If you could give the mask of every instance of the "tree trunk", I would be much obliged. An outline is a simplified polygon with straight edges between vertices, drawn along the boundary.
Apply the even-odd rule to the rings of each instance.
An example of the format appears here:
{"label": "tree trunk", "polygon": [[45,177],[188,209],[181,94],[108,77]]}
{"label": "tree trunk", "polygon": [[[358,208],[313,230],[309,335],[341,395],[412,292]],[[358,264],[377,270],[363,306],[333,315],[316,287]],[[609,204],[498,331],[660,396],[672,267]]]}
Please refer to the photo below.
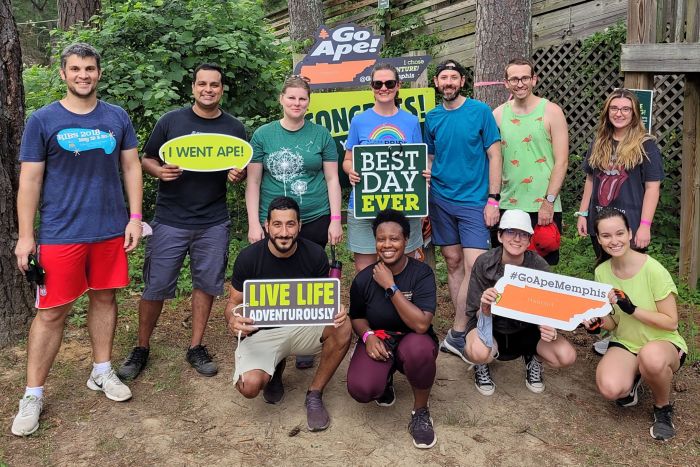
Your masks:
{"label": "tree trunk", "polygon": [[289,36],[291,40],[301,42],[312,38],[312,43],[307,46],[300,52],[305,53],[313,43],[314,36],[317,29],[323,24],[324,20],[322,0],[288,0],[289,22]]}
{"label": "tree trunk", "polygon": [[11,9],[10,0],[0,0],[0,282],[0,348],[25,334],[33,309],[33,298],[29,285],[17,268],[15,258],[13,253],[18,231],[16,205],[16,195],[18,188],[18,175],[19,171],[18,152],[24,125],[24,93],[22,81],[22,60],[18,33]]}
{"label": "tree trunk", "polygon": [[96,14],[101,7],[101,0],[58,0],[58,29],[66,30],[78,23],[89,23],[90,18]]}
{"label": "tree trunk", "polygon": [[499,82],[504,81],[504,70],[507,63],[514,58],[530,58],[531,50],[531,6],[532,0],[478,0],[476,4],[476,13],[474,98],[486,102],[490,107],[495,108],[506,100],[509,94],[503,85],[487,85],[477,86],[478,83]]}

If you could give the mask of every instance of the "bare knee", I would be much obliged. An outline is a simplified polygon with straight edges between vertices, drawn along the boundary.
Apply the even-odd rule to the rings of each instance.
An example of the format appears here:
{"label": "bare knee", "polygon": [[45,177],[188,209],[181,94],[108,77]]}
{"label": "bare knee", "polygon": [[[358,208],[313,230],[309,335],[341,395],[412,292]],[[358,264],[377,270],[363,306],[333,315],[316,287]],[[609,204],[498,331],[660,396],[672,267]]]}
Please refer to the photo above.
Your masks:
{"label": "bare knee", "polygon": [[252,372],[244,375],[235,385],[237,390],[246,398],[251,399],[257,397],[261,390],[262,390],[269,380],[269,376],[265,377]]}
{"label": "bare knee", "polygon": [[89,299],[92,306],[99,309],[108,308],[116,305],[116,295],[113,289],[107,290],[92,290],[88,291]]}
{"label": "bare knee", "polygon": [[38,311],[34,319],[34,323],[39,326],[51,328],[57,328],[55,327],[63,328],[67,316],[71,307],[67,306],[68,307],[59,307],[51,309],[41,310]]}
{"label": "bare knee", "polygon": [[625,386],[617,377],[602,375],[598,375],[596,382],[598,390],[603,397],[607,400],[616,400],[628,394],[631,387],[624,387]]}
{"label": "bare knee", "polygon": [[554,361],[547,361],[548,364],[554,368],[565,368],[573,365],[576,359],[576,351],[571,345],[567,343],[567,345],[559,345],[553,353]]}
{"label": "bare knee", "polygon": [[653,379],[664,373],[664,372],[671,371],[669,363],[663,354],[661,354],[652,351],[653,349],[647,347],[643,347],[638,354],[639,370],[643,377],[647,380]]}
{"label": "bare knee", "polygon": [[442,252],[444,258],[449,272],[454,272],[459,270],[464,267],[463,262],[463,257],[460,250],[451,251],[453,249],[443,249]]}
{"label": "bare knee", "polygon": [[471,330],[467,337],[465,349],[467,359],[471,362],[477,364],[482,364],[489,363],[492,359],[492,350],[481,342],[477,335],[476,330]]}

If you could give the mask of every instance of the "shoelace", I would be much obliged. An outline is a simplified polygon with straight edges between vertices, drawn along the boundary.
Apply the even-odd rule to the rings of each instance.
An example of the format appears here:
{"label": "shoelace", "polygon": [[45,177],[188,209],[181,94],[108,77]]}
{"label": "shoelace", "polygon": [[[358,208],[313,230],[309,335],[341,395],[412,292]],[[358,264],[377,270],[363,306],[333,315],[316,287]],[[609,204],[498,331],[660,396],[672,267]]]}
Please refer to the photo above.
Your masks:
{"label": "shoelace", "polygon": [[310,394],[306,399],[306,404],[308,408],[313,409],[322,409],[323,405],[321,397],[319,396],[312,395]]}
{"label": "shoelace", "polygon": [[416,411],[411,421],[411,429],[414,430],[417,428],[420,428],[424,430],[428,430],[431,426],[429,412],[425,409],[420,409]]}
{"label": "shoelace", "polygon": [[531,381],[537,382],[541,381],[542,366],[540,362],[534,357],[528,364],[528,375]]}
{"label": "shoelace", "polygon": [[207,363],[211,361],[211,358],[206,347],[207,346],[201,346],[194,349],[193,355],[193,359],[195,359],[198,364]]}
{"label": "shoelace", "polygon": [[103,377],[103,386],[107,384],[108,382],[114,384],[121,385],[123,384],[116,374],[113,369]]}
{"label": "shoelace", "polygon": [[144,353],[135,351],[130,354],[126,362],[125,361],[125,365],[140,364],[145,361],[145,357]]}
{"label": "shoelace", "polygon": [[487,365],[475,365],[475,372],[479,385],[488,385],[492,384],[492,381],[490,375],[489,369]]}
{"label": "shoelace", "polygon": [[26,417],[35,414],[39,409],[40,404],[38,399],[35,397],[29,397],[25,399],[28,401],[24,404],[23,403],[21,408],[20,413],[22,417]]}

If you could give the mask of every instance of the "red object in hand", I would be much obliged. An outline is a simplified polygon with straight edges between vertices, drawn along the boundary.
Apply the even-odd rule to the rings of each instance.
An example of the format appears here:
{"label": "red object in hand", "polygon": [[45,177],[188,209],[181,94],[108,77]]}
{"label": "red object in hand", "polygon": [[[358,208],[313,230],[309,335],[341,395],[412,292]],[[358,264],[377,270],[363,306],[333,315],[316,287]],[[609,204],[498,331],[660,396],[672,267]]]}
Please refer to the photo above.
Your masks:
{"label": "red object in hand", "polygon": [[384,340],[388,338],[390,336],[383,330],[375,330],[374,335],[383,341]]}

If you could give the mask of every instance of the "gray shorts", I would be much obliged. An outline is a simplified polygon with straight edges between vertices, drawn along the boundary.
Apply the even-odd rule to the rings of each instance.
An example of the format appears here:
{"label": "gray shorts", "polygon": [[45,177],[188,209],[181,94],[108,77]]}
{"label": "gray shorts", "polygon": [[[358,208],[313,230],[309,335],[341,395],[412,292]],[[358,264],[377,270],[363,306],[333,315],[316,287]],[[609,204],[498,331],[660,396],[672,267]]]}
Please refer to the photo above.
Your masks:
{"label": "gray shorts", "polygon": [[235,366],[232,383],[236,384],[241,376],[248,371],[261,370],[272,376],[278,363],[291,355],[314,355],[320,353],[322,349],[321,339],[325,326],[287,326],[270,329],[264,329],[244,339],[239,343],[235,353]]}
{"label": "gray shorts", "polygon": [[142,299],[158,301],[175,297],[178,277],[186,255],[190,255],[190,268],[193,288],[200,290],[212,296],[222,295],[226,265],[227,267],[230,221],[204,229],[192,230],[180,229],[153,221],[151,225],[153,232],[146,245],[143,274],[144,288]]}
{"label": "gray shorts", "polygon": [[[366,254],[376,254],[376,244],[372,229],[373,219],[368,218],[356,219],[349,209],[347,216],[347,229],[348,247],[353,253]],[[410,236],[405,249],[407,253],[411,252],[423,246],[422,229],[422,218],[409,218]]]}

